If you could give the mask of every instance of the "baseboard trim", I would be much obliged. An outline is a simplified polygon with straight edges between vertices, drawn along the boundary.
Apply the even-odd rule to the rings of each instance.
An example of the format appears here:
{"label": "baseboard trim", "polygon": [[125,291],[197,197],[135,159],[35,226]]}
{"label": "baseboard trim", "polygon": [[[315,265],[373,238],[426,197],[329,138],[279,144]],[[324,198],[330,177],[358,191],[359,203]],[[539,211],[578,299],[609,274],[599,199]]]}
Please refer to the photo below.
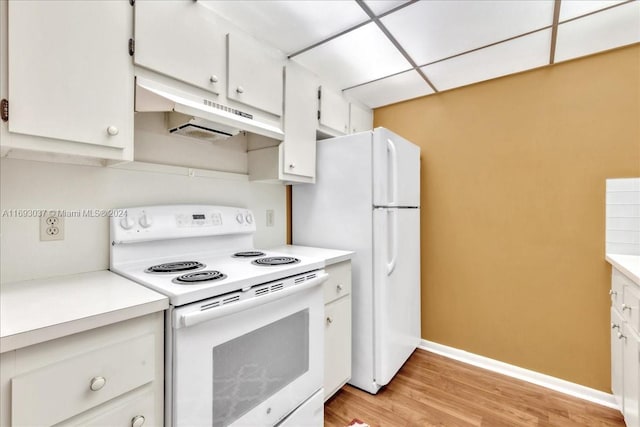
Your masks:
{"label": "baseboard trim", "polygon": [[531,383],[604,406],[615,409],[620,410],[613,395],[608,393],[537,372],[465,351],[422,339],[419,348],[437,354],[462,362]]}

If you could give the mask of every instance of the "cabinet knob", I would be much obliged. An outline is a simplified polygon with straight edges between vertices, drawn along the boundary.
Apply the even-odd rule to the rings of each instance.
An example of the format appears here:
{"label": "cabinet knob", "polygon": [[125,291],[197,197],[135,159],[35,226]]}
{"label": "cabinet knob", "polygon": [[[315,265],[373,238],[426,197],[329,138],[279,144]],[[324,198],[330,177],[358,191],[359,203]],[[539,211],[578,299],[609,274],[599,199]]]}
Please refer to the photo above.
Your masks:
{"label": "cabinet knob", "polygon": [[105,386],[106,382],[106,378],[99,376],[95,377],[93,377],[90,382],[90,389],[93,391],[97,391],[101,389]]}
{"label": "cabinet knob", "polygon": [[213,74],[210,78],[210,82],[213,83],[217,83],[219,80],[218,76],[214,75]]}
{"label": "cabinet knob", "polygon": [[631,311],[632,307],[626,304],[622,304],[621,309],[622,307],[622,311],[628,310]]}
{"label": "cabinet knob", "polygon": [[618,332],[617,335],[618,339],[626,339],[626,336],[624,335],[620,332]]}
{"label": "cabinet knob", "polygon": [[240,94],[244,93],[244,88],[242,86],[238,86],[236,90],[236,92]]}
{"label": "cabinet knob", "polygon": [[336,288],[338,292],[342,291],[343,290],[343,286],[341,284],[337,284]]}
{"label": "cabinet knob", "polygon": [[107,133],[111,136],[114,136],[118,134],[119,133],[119,129],[117,127],[113,126],[109,126],[107,129]]}
{"label": "cabinet knob", "polygon": [[142,427],[144,424],[146,420],[144,416],[140,415],[133,417],[131,421],[131,426],[134,427]]}
{"label": "cabinet knob", "polygon": [[617,292],[611,289],[610,291],[609,289],[609,294],[610,296],[617,295]]}
{"label": "cabinet knob", "polygon": [[290,169],[294,169],[295,167],[295,163],[290,163],[289,166]]}
{"label": "cabinet knob", "polygon": [[618,325],[612,322],[611,325],[611,329],[620,329],[620,325]]}
{"label": "cabinet knob", "polygon": [[328,316],[326,319],[326,323],[329,324],[331,324],[333,321],[332,317]]}

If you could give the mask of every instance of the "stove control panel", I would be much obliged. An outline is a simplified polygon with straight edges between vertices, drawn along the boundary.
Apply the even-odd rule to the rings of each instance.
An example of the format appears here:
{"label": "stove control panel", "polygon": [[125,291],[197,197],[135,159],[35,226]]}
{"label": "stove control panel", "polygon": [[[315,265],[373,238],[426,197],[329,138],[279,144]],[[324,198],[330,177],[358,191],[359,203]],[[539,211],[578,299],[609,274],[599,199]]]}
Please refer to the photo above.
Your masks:
{"label": "stove control panel", "polygon": [[131,208],[126,209],[126,216],[117,218],[111,217],[111,224],[112,242],[117,243],[140,241],[209,236],[242,233],[253,233],[256,229],[252,212],[248,209],[232,207],[203,205],[170,205],[168,206],[154,206]]}
{"label": "stove control panel", "polygon": [[222,226],[224,222],[222,213],[218,211],[208,213],[202,212],[185,214],[185,213],[176,214],[176,223],[178,227],[218,227]]}

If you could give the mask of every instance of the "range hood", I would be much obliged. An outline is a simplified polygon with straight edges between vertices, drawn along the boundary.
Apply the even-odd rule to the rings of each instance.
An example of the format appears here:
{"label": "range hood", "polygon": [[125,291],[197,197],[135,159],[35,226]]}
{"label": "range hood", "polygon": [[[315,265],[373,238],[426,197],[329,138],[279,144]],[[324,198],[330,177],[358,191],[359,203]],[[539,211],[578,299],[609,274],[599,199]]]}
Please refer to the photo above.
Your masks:
{"label": "range hood", "polygon": [[236,135],[240,132],[240,129],[218,123],[214,123],[197,117],[190,116],[175,112],[170,112],[167,119],[168,129],[170,133],[206,141],[213,142],[224,140]]}
{"label": "range hood", "polygon": [[210,141],[224,139],[236,135],[242,130],[282,141],[285,137],[282,129],[269,123],[262,121],[252,113],[217,103],[208,99],[195,96],[142,77],[136,77],[136,111],[166,111],[171,112],[169,119],[169,129],[172,133]]}

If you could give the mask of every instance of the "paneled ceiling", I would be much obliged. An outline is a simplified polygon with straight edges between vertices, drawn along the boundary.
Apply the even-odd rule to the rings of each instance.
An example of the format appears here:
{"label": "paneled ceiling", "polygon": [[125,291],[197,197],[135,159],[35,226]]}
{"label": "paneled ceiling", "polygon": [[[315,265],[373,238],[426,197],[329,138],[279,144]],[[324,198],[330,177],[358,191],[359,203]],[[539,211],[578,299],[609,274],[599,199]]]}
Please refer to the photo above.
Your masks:
{"label": "paneled ceiling", "polygon": [[208,6],[254,36],[282,50],[292,59],[312,70],[327,84],[373,108],[563,61],[635,43],[640,42],[640,0],[334,0],[230,1],[208,0]]}

